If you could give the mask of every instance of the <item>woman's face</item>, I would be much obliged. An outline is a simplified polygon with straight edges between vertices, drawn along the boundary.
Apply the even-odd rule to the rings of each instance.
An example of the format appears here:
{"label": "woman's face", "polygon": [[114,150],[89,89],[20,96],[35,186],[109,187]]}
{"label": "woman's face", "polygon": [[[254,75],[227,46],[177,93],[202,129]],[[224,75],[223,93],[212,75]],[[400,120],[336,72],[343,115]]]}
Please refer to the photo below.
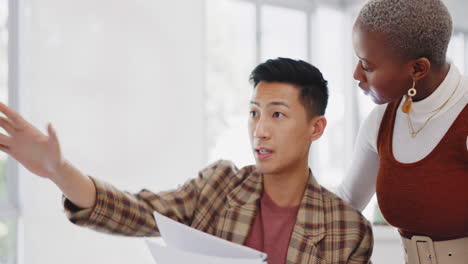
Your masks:
{"label": "woman's face", "polygon": [[376,104],[383,104],[392,102],[397,100],[407,93],[408,89],[412,87],[412,68],[409,61],[404,59],[396,50],[388,45],[382,33],[372,32],[368,31],[357,22],[354,26],[353,31],[353,44],[355,52],[359,60],[355,68],[354,77],[359,82],[359,86],[367,96],[368,94]]}

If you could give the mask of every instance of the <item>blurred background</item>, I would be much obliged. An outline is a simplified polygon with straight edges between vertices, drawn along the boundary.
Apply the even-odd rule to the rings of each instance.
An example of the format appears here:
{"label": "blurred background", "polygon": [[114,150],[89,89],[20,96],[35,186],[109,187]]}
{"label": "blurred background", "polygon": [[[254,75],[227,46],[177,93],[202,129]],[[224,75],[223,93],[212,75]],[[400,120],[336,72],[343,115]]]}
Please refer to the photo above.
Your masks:
{"label": "blurred background", "polygon": [[[319,67],[329,83],[330,99],[326,115],[328,124],[325,135],[313,144],[310,159],[312,168],[320,183],[332,190],[342,180],[352,157],[353,144],[361,122],[374,106],[370,99],[363,96],[352,77],[356,60],[351,43],[352,25],[363,0],[140,0],[128,1],[118,0],[82,1],[62,0],[0,0],[0,100],[15,108],[28,120],[43,130],[48,122],[52,122],[58,132],[66,157],[85,173],[109,181],[121,189],[136,191],[144,187],[157,191],[177,187],[209,163],[221,158],[232,160],[240,167],[254,162],[247,135],[248,103],[252,89],[247,77],[255,65],[269,58],[286,57],[306,60]],[[140,239],[119,237],[101,234],[74,226],[65,218],[61,204],[61,193],[52,183],[31,174],[4,155],[0,153],[0,264],[70,263],[152,263],[151,256]],[[376,242],[373,259],[374,263],[404,263],[398,235],[393,228],[386,226],[376,207],[375,197],[363,213],[373,222]],[[444,0],[452,13],[455,26],[448,57],[464,72],[468,72],[468,18],[463,12],[468,9],[468,2],[460,0]]]}

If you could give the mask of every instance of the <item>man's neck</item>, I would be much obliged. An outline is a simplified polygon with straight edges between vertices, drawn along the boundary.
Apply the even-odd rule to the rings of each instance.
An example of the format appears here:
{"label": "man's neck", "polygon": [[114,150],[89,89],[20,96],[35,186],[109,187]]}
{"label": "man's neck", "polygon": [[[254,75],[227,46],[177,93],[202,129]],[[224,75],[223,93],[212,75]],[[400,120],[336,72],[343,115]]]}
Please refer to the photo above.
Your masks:
{"label": "man's neck", "polygon": [[307,162],[305,166],[297,166],[295,170],[290,170],[285,173],[275,174],[268,174],[263,177],[264,190],[269,196],[278,206],[283,207],[287,207],[296,206],[301,203],[304,192],[307,185],[309,173],[309,169],[307,164]]}

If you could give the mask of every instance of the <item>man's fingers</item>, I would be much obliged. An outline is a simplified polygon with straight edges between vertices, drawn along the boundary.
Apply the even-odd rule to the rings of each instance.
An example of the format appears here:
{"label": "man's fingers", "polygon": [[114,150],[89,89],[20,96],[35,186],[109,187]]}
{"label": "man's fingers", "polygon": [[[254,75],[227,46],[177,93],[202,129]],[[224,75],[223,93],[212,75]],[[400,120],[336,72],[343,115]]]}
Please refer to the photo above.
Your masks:
{"label": "man's fingers", "polygon": [[14,131],[14,127],[13,126],[9,120],[5,118],[0,116],[0,127],[4,129],[9,135],[12,135]]}
{"label": "man's fingers", "polygon": [[13,126],[19,128],[17,127],[21,127],[21,126],[25,121],[17,112],[7,106],[3,103],[0,102],[0,112],[1,112],[7,116],[9,120],[11,120]]}
{"label": "man's fingers", "polygon": [[4,145],[0,144],[0,151],[2,151],[8,154],[10,154],[10,150],[9,147],[8,147]]}
{"label": "man's fingers", "polygon": [[50,140],[55,143],[58,143],[58,139],[55,129],[53,128],[51,123],[49,123],[47,127],[49,137],[49,141]]}
{"label": "man's fingers", "polygon": [[0,145],[6,146],[6,147],[10,146],[11,141],[11,137],[8,136],[1,133],[0,134]]}

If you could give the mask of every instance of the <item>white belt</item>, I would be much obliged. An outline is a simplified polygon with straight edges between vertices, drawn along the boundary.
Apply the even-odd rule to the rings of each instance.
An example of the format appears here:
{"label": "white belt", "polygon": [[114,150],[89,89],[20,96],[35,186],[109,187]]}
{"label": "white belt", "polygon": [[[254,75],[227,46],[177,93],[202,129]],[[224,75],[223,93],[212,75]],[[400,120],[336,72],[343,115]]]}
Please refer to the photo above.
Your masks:
{"label": "white belt", "polygon": [[423,236],[414,236],[410,239],[402,237],[402,240],[405,251],[405,259],[407,264],[468,264],[468,237],[465,237],[457,239],[441,241],[432,241],[431,237]]}

